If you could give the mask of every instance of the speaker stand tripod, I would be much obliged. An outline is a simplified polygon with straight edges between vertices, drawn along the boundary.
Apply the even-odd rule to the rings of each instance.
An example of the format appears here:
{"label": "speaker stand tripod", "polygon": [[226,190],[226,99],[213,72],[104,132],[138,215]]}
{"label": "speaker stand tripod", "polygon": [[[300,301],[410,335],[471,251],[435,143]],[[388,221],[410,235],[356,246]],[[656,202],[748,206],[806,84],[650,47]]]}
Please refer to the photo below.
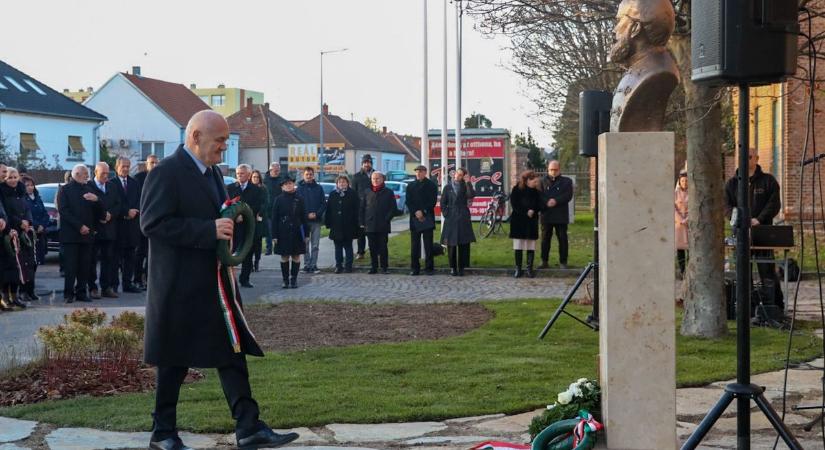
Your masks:
{"label": "speaker stand tripod", "polygon": [[763,395],[764,388],[750,383],[750,294],[751,276],[749,235],[750,231],[749,176],[747,171],[749,155],[749,85],[743,82],[739,87],[738,123],[739,127],[739,160],[737,174],[738,183],[737,188],[736,253],[737,341],[737,382],[727,385],[723,396],[704,418],[690,437],[680,449],[685,450],[695,450],[706,435],[735,398],[737,402],[737,450],[750,450],[750,437],[751,419],[750,402],[753,400],[788,447],[792,450],[799,450],[803,448]]}
{"label": "speaker stand tripod", "polygon": [[[599,302],[598,263],[599,259],[598,244],[598,190],[596,193],[594,212],[594,243],[593,248],[594,260],[589,263],[582,272],[571,289],[562,301],[537,338],[543,339],[549,331],[561,314],[565,314],[573,319],[595,331],[599,330]],[[584,320],[568,312],[565,309],[587,277],[592,271],[593,275],[593,283],[594,287],[593,292],[592,311],[590,315]],[[598,173],[598,158],[594,158],[596,166],[596,173]]]}

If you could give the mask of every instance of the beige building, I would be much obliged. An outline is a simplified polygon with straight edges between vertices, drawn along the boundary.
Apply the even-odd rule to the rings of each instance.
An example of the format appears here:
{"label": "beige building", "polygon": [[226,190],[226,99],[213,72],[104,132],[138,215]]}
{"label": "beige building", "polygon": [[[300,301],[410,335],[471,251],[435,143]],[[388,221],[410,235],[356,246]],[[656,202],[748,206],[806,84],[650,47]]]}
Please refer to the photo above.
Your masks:
{"label": "beige building", "polygon": [[87,99],[93,95],[94,91],[93,87],[89,87],[86,89],[81,88],[77,91],[72,91],[69,89],[63,89],[63,95],[70,98],[78,103],[83,103]]}
{"label": "beige building", "polygon": [[226,117],[230,116],[241,110],[244,107],[246,98],[251,98],[254,104],[264,104],[264,93],[238,88],[227,87],[222,84],[215,88],[199,88],[194,84],[190,84],[190,90],[198,96],[215,111]]}

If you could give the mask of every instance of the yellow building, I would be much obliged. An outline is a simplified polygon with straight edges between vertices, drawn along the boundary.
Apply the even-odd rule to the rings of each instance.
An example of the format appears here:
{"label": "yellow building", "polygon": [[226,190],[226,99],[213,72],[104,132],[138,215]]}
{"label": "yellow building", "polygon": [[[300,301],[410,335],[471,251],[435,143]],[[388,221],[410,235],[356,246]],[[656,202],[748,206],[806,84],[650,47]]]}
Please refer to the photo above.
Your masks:
{"label": "yellow building", "polygon": [[89,87],[86,89],[81,89],[77,91],[72,91],[68,89],[63,89],[63,95],[70,98],[78,103],[82,103],[94,93],[93,87]]}
{"label": "yellow building", "polygon": [[[784,177],[782,113],[783,103],[783,87],[781,83],[750,88],[750,120],[749,147],[757,149],[759,154],[759,164],[764,172],[773,174],[782,186]],[[738,109],[738,95],[734,95],[733,107],[735,123]],[[734,131],[738,143],[738,125],[735,125]],[[736,166],[735,157],[731,162]],[[729,169],[729,176],[733,170]]]}
{"label": "yellow building", "polygon": [[191,84],[190,89],[215,111],[226,117],[240,111],[246,102],[246,98],[252,98],[255,104],[264,104],[264,94],[260,92],[248,90],[240,88],[228,88],[222,84],[215,88],[198,88],[195,84]]}

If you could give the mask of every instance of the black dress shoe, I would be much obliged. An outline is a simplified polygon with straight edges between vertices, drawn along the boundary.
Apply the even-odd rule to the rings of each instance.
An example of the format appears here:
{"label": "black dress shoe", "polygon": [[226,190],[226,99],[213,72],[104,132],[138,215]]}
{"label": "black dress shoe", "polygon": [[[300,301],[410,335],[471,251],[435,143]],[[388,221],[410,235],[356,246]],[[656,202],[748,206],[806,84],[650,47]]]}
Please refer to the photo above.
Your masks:
{"label": "black dress shoe", "polygon": [[22,309],[26,309],[27,305],[17,298],[14,298],[11,303],[15,306],[16,306]]}
{"label": "black dress shoe", "polygon": [[74,302],[74,298],[72,297],[67,297],[64,299],[65,303],[69,304]]}
{"label": "black dress shoe", "polygon": [[254,286],[249,282],[242,282],[240,283],[241,287],[248,288],[254,288]]}
{"label": "black dress shoe", "polygon": [[389,274],[389,272],[387,268],[382,268],[381,271],[382,274]]}
{"label": "black dress shoe", "polygon": [[75,300],[79,302],[92,302],[92,300],[90,298],[86,297],[77,297]]}
{"label": "black dress shoe", "polygon": [[377,269],[373,268],[371,268],[368,272],[368,274],[377,274]]}
{"label": "black dress shoe", "polygon": [[278,434],[268,428],[265,428],[247,437],[237,439],[237,445],[242,450],[250,450],[262,448],[270,448],[274,446],[278,446],[283,445],[298,439],[299,435],[293,432],[284,434]]}
{"label": "black dress shoe", "polygon": [[336,267],[334,271],[335,274],[339,274],[344,272],[342,271],[344,271],[342,267]]}
{"label": "black dress shoe", "polygon": [[123,292],[130,293],[139,293],[144,292],[137,287],[133,285],[128,285],[123,288]]}
{"label": "black dress shoe", "polygon": [[174,438],[170,438],[160,441],[150,441],[149,450],[194,450],[189,447],[185,446],[182,441],[178,436]]}
{"label": "black dress shoe", "polygon": [[418,270],[414,270],[409,273],[410,276],[416,276],[420,275],[420,272]]}
{"label": "black dress shoe", "polygon": [[456,269],[451,269],[450,271],[450,275],[453,276],[458,276],[458,271],[457,273]]}
{"label": "black dress shoe", "polygon": [[430,276],[434,275],[434,273],[435,273],[433,269],[426,269],[424,272],[425,275]]}

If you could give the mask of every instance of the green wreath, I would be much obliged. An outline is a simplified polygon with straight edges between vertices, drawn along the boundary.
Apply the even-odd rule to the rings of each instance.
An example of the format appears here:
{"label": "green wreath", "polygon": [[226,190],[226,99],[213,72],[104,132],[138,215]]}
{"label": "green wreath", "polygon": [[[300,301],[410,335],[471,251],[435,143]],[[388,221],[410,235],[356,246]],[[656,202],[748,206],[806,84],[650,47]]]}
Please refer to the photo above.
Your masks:
{"label": "green wreath", "polygon": [[[590,450],[595,447],[596,439],[596,432],[588,427],[584,427],[584,435],[578,443],[574,445],[574,439],[573,432],[577,425],[584,420],[593,418],[588,412],[581,410],[579,418],[570,419],[557,421],[545,429],[534,438],[531,446],[531,450]],[[601,424],[598,424],[597,430],[601,428]]]}
{"label": "green wreath", "polygon": [[222,264],[226,266],[236,266],[242,263],[252,248],[256,223],[254,215],[250,207],[245,203],[238,201],[222,209],[220,217],[232,219],[237,224],[237,217],[241,216],[244,220],[241,224],[244,228],[244,234],[245,238],[241,247],[234,253],[231,252],[229,240],[219,240],[217,248],[217,255]]}

